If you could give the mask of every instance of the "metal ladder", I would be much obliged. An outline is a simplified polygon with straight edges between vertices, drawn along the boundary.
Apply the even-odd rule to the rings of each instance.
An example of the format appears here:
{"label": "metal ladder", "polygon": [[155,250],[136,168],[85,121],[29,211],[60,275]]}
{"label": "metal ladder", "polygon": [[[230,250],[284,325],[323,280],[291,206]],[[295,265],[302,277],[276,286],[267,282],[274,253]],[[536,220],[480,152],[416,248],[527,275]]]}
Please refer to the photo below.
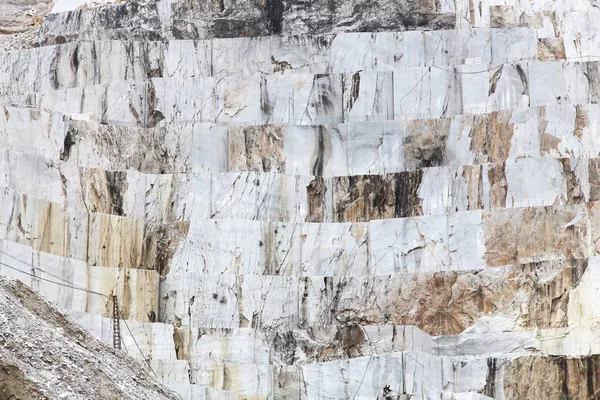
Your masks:
{"label": "metal ladder", "polygon": [[120,327],[119,312],[117,299],[117,295],[112,295],[113,311],[113,348],[121,351],[121,340]]}

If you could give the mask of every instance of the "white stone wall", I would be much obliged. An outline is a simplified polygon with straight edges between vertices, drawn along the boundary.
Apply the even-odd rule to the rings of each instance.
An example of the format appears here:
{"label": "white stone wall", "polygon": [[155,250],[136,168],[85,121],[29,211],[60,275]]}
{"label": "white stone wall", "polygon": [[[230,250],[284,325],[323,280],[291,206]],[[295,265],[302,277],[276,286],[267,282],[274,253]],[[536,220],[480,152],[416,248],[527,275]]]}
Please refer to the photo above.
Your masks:
{"label": "white stone wall", "polygon": [[112,305],[105,296],[116,294],[125,321],[120,321],[124,351],[148,362],[153,371],[185,399],[340,399],[353,398],[472,399],[577,398],[600,389],[596,357],[600,350],[597,298],[600,260],[600,109],[598,105],[596,10],[594,1],[498,1],[382,2],[375,11],[363,1],[334,2],[335,14],[322,2],[287,2],[283,11],[273,2],[206,4],[170,0],[85,7],[76,1],[59,1],[40,30],[41,47],[0,54],[0,274],[21,279],[63,309],[101,340],[112,342]]}

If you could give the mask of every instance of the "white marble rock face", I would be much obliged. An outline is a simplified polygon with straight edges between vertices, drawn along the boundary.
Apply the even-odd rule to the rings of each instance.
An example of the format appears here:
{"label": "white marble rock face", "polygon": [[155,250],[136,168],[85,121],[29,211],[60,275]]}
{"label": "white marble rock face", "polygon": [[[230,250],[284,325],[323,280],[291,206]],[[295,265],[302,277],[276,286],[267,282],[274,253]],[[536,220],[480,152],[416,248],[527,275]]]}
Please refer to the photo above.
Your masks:
{"label": "white marble rock face", "polygon": [[0,54],[0,274],[24,281],[104,342],[113,343],[112,305],[106,296],[116,293],[124,321],[120,321],[123,346],[134,358],[147,360],[155,374],[184,399],[565,399],[599,392],[600,317],[598,300],[600,265],[600,126],[597,4],[593,1],[337,1],[196,2],[179,0],[127,1],[106,5],[60,0],[41,26],[38,47]]}

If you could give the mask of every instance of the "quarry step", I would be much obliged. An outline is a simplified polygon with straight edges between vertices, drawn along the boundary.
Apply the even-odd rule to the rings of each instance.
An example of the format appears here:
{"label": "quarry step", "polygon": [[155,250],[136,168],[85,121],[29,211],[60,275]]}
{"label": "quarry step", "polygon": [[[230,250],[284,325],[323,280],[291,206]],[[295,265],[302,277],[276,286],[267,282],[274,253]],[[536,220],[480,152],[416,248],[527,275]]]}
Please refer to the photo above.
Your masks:
{"label": "quarry step", "polygon": [[573,62],[553,61],[549,62],[512,63],[490,69],[477,65],[462,65],[456,70],[439,67],[414,68],[385,72],[361,72],[357,74],[331,74],[327,75],[299,74],[225,78],[154,78],[150,82],[134,81],[120,81],[107,84],[88,85],[84,88],[75,88],[4,97],[3,104],[76,114],[89,114],[102,123],[151,127],[162,121],[168,124],[176,122],[219,122],[223,123],[317,125],[367,121],[384,121],[398,119],[429,119],[448,118],[463,114],[481,114],[512,109],[561,104],[593,104],[598,102],[596,77],[600,62]]}
{"label": "quarry step", "polygon": [[[312,254],[302,256],[302,234],[321,235],[337,244],[331,248],[324,247],[314,262],[322,262],[321,256],[334,265],[332,273],[340,273],[354,266],[354,261],[367,259],[367,247],[370,259],[379,259],[376,245],[386,243],[380,251],[389,257],[380,268],[401,268],[443,268],[481,260],[482,254],[498,254],[497,258],[489,257],[484,265],[504,265],[515,258],[500,246],[505,244],[495,232],[501,227],[503,218],[508,218],[516,224],[512,228],[517,236],[531,228],[531,215],[536,215],[548,241],[541,245],[524,244],[525,263],[549,253],[546,246],[551,244],[568,255],[583,248],[584,256],[595,249],[595,200],[587,203],[585,185],[579,180],[581,193],[571,188],[566,178],[563,187],[568,205],[536,207],[521,207],[516,203],[491,203],[490,211],[473,210],[461,213],[451,210],[447,217],[439,218],[447,213],[433,214],[422,218],[385,221],[396,216],[396,206],[380,211],[367,203],[357,211],[350,207],[340,215],[337,211],[331,215],[338,220],[355,220],[367,217],[383,219],[365,224],[273,224],[248,221],[257,217],[243,213],[240,221],[224,222],[206,220],[212,215],[203,215],[211,208],[190,200],[190,195],[199,199],[206,198],[206,194],[193,188],[212,187],[195,184],[192,176],[190,191],[182,190],[178,196],[168,195],[169,201],[163,201],[164,195],[146,194],[153,186],[141,186],[141,200],[135,191],[114,196],[106,195],[99,198],[124,198],[124,203],[99,201],[93,196],[83,197],[87,202],[64,210],[60,203],[54,203],[7,189],[3,190],[2,199],[11,211],[4,216],[7,235],[29,244],[38,250],[89,261],[94,265],[122,266],[163,270],[169,265],[167,261],[175,255],[188,263],[205,247],[212,250],[219,245],[210,240],[218,238],[225,249],[239,247],[238,241],[248,242],[249,253],[236,256],[236,267],[245,272],[291,270],[306,267],[302,258],[311,260]],[[121,213],[128,198],[140,200],[139,218],[124,217],[105,213]],[[100,175],[90,174],[90,193],[98,193],[100,187],[109,186],[106,171],[99,171]],[[63,185],[74,195],[87,184],[85,180],[74,186],[61,178],[56,184],[62,194]],[[240,218],[241,208],[231,208],[225,204],[216,219],[223,219],[223,215]],[[408,241],[406,251],[390,251],[399,246],[398,237],[408,240],[412,234],[417,242]],[[337,252],[346,246],[357,251],[347,259],[337,257]],[[258,207],[255,215],[280,215],[281,209],[265,209]],[[166,240],[172,245],[165,246],[165,227],[180,233]],[[275,256],[276,262],[268,267],[259,265],[270,254]],[[465,240],[463,250],[459,251],[459,242],[453,243],[450,238],[463,231],[458,237]],[[480,237],[485,238],[484,243],[497,243],[501,248],[493,251],[481,244]],[[207,242],[196,234],[203,229],[213,232]],[[429,237],[421,232],[420,224],[435,227]],[[144,181],[138,173],[122,176],[124,184],[132,175],[139,183]],[[276,178],[277,174],[254,174],[254,179]],[[416,249],[421,247],[420,258],[404,257]],[[555,232],[555,240],[548,240],[547,222]],[[183,204],[196,204],[195,210],[186,213]],[[546,166],[525,169],[536,173]],[[182,205],[174,204],[172,198],[182,198]],[[182,252],[177,256],[175,250],[182,242]],[[366,235],[371,232],[384,232],[380,236]],[[542,192],[551,186],[539,184]],[[272,240],[277,237],[286,238],[281,246],[280,240]],[[380,177],[370,177],[378,181],[387,182]],[[121,187],[134,187],[133,181]],[[359,270],[350,274],[363,273],[359,262]],[[447,245],[437,247],[446,238]],[[363,179],[363,184],[372,184],[370,180]],[[586,234],[587,230],[593,232],[590,239]],[[25,179],[14,179],[16,185]],[[243,232],[241,236],[231,233],[236,231]],[[23,171],[33,171],[28,165]],[[127,239],[117,239],[125,233]],[[88,213],[84,210],[105,211]],[[547,204],[556,203],[553,197]],[[38,190],[37,182],[30,182]],[[593,180],[588,187],[595,188]],[[230,257],[227,249],[223,256]],[[531,182],[544,182],[539,178]],[[308,271],[316,267],[309,264]],[[372,214],[363,214],[363,209]]]}
{"label": "quarry step", "polygon": [[[226,274],[234,278],[241,274],[250,274],[297,277],[318,276],[359,277],[414,272],[456,271],[546,261],[550,262],[568,259],[584,259],[597,254],[599,233],[597,227],[598,202],[566,206],[514,208],[487,212],[469,211],[449,215],[383,220],[352,224],[276,223],[242,220],[194,220],[190,227],[178,220],[171,224],[154,226],[143,221],[106,214],[88,214],[84,212],[64,212],[58,207],[5,191],[4,201],[17,217],[6,215],[2,222],[6,233],[1,238],[27,245],[38,251],[79,260],[84,265],[130,268],[154,278],[157,273],[191,273]],[[544,234],[528,235],[532,230],[541,230]]]}
{"label": "quarry step", "polygon": [[301,35],[202,40],[171,40],[166,42],[115,40],[79,41],[0,54],[0,94],[38,92],[126,80],[146,81],[158,77],[182,78],[247,76],[270,74],[321,74],[366,72],[370,71],[385,72],[404,68],[437,66],[451,68],[465,64],[479,64],[483,69],[510,62],[566,60],[573,61],[600,60],[600,55],[595,46],[575,46],[575,39],[586,36],[586,25],[576,25],[573,30],[557,37],[546,38],[545,33],[528,27],[508,28],[478,28],[454,30],[364,33],[342,33],[334,35]]}
{"label": "quarry step", "polygon": [[[490,357],[499,358],[529,355],[539,355],[542,350],[550,355],[565,356],[585,355],[575,347],[564,346],[579,332],[589,328],[584,326],[541,329],[537,331],[505,332],[476,332],[478,328],[486,329],[486,324],[498,322],[492,317],[482,318],[474,328],[457,335],[432,336],[416,327],[408,325],[344,325],[320,327],[316,329],[296,329],[285,332],[273,332],[252,328],[237,328],[233,329],[174,327],[168,324],[127,321],[142,353],[135,348],[131,337],[127,340],[131,347],[126,350],[135,358],[153,357],[152,364],[167,371],[169,366],[197,369],[202,368],[202,363],[215,366],[220,364],[237,365],[275,366],[292,365],[299,361],[300,365],[321,363],[331,360],[342,360],[399,351],[419,352],[439,357],[471,358],[476,357]],[[111,342],[110,328],[111,320],[96,314],[70,312],[69,314],[95,337],[107,343]],[[303,347],[302,360],[294,361],[294,353],[285,348],[285,342],[294,341]],[[591,334],[598,335],[597,329],[592,327]],[[581,351],[590,351],[584,346]]]}
{"label": "quarry step", "polygon": [[[482,212],[478,210],[455,213],[449,215],[377,220],[366,223],[276,223],[245,220],[191,220],[191,226],[181,221],[155,225],[144,220],[75,210],[63,211],[58,204],[46,202],[5,189],[2,198],[12,212],[3,218],[4,238],[28,245],[37,250],[63,257],[70,257],[93,265],[177,272],[181,271],[236,274],[246,274],[354,276],[409,272],[474,269],[565,258],[585,258],[596,254],[598,235],[596,226],[598,202],[540,207],[524,207]],[[526,240],[519,239],[527,232],[539,226],[545,233],[541,237],[533,236]],[[498,233],[502,228],[508,234],[507,238]],[[510,226],[503,223],[505,219],[511,220]],[[517,249],[515,254],[510,252],[510,248]],[[172,229],[166,237],[165,229]]]}
{"label": "quarry step", "polygon": [[[597,190],[600,158],[569,158],[559,159],[552,157],[518,158],[500,162],[461,166],[457,165],[421,168],[412,171],[375,175],[360,175],[326,178],[307,175],[290,175],[273,172],[247,172],[164,174],[146,174],[133,170],[122,171],[82,168],[36,155],[9,151],[0,152],[0,165],[20,171],[0,177],[0,186],[54,203],[65,210],[116,215],[136,219],[152,224],[164,224],[176,221],[196,221],[206,219],[240,219],[287,222],[366,222],[379,219],[442,215],[450,215],[457,212],[480,210],[493,211],[506,208],[551,206],[555,204],[576,205],[600,200]],[[378,196],[369,195],[370,189],[376,189]]]}
{"label": "quarry step", "polygon": [[274,172],[292,175],[312,175],[316,173],[325,177],[368,174],[384,174],[437,166],[470,165],[537,157],[572,158],[595,158],[600,156],[599,132],[600,104],[574,105],[557,105],[516,109],[477,115],[461,115],[440,120],[430,119],[360,122],[343,124],[304,126],[278,124],[272,125],[249,125],[185,122],[150,128],[141,128],[100,124],[87,115],[68,115],[26,108],[4,107],[0,114],[0,147],[13,151],[43,156],[56,163],[65,161],[76,166],[116,171],[137,170],[144,173],[157,174],[252,171],[257,172]]}
{"label": "quarry step", "polygon": [[[501,316],[507,320],[489,322],[495,326],[506,326],[506,331],[588,326],[596,316],[597,289],[598,257],[593,257],[586,261],[551,261],[522,266],[491,268],[475,271],[458,271],[431,273],[397,274],[368,277],[330,277],[314,276],[302,278],[278,276],[243,275],[169,274],[161,283],[161,316],[164,322],[194,328],[255,328],[272,332],[285,332],[299,328],[320,328],[335,325],[414,325],[432,335],[457,335],[477,322],[494,315]],[[441,315],[438,308],[449,301],[454,307]],[[519,316],[525,308],[529,319],[523,320]],[[560,312],[548,312],[553,305],[560,308]],[[568,292],[568,303],[565,298],[557,299]]]}

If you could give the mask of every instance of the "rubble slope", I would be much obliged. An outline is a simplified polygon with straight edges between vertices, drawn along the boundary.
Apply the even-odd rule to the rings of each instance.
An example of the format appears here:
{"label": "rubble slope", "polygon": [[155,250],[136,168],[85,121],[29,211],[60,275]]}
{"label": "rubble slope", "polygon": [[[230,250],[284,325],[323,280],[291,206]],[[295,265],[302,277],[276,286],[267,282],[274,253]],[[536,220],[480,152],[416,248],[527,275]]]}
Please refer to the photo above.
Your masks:
{"label": "rubble slope", "polygon": [[104,343],[95,339],[81,327],[40,297],[29,288],[19,281],[0,278],[0,373],[0,398],[25,400],[32,399],[179,399],[177,395],[173,394],[155,379],[145,366],[122,352],[114,350]]}

